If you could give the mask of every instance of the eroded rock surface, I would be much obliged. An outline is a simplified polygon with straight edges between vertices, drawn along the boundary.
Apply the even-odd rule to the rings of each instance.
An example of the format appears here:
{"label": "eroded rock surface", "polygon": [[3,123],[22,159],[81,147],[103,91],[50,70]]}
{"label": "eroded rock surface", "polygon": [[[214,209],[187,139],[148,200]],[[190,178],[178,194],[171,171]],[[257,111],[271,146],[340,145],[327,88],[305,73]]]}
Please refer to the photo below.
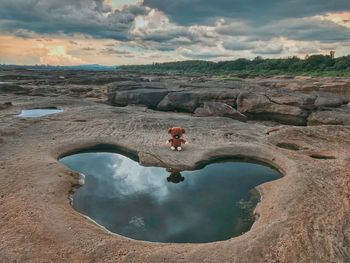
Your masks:
{"label": "eroded rock surface", "polygon": [[[79,77],[82,71],[53,71],[49,76],[45,76],[45,72],[35,71],[8,72],[4,71],[0,75],[3,84],[0,84],[0,93],[8,93],[41,97],[49,96],[54,97],[65,95],[72,97],[84,97],[94,101],[106,101],[113,106],[141,105],[161,111],[175,111],[214,116],[222,116],[222,111],[214,111],[204,114],[205,103],[212,102],[224,103],[253,120],[268,120],[285,124],[301,126],[307,125],[309,119],[326,114],[319,111],[332,107],[336,109],[341,107],[349,102],[350,94],[350,81],[346,78],[333,78],[285,77],[266,79],[243,79],[239,81],[224,81],[217,78],[200,76],[196,77],[163,74],[153,75],[140,74],[129,72],[85,72],[83,78]],[[339,115],[338,119],[344,119],[344,111],[336,110],[332,112]],[[337,121],[337,123],[344,123],[344,121]],[[330,122],[322,122],[326,124]]]}
{"label": "eroded rock surface", "polygon": [[[266,80],[274,83],[275,87],[260,84],[261,80],[242,80],[239,84],[206,77],[195,77],[106,72],[30,72],[22,71],[6,72],[0,71],[0,81],[12,82],[17,87],[0,91],[0,105],[7,105],[0,110],[0,262],[7,262],[350,262],[350,131],[348,105],[327,101],[325,96],[320,100],[318,86],[313,91],[317,95],[276,87],[285,85],[285,80]],[[257,187],[263,198],[256,209],[257,219],[251,230],[238,237],[219,242],[203,244],[159,244],[132,240],[116,235],[112,235],[78,213],[70,206],[69,193],[78,182],[80,176],[58,163],[57,158],[64,154],[101,143],[117,145],[138,155],[142,164],[175,167],[181,169],[188,169],[203,161],[223,156],[243,156],[262,161],[275,166],[285,174],[283,178]],[[164,90],[168,92],[185,92],[196,97],[202,87],[214,92],[199,98],[191,111],[207,108],[209,114],[218,115],[225,111],[226,106],[241,109],[250,118],[246,123],[225,117],[194,117],[191,113],[166,112],[140,105],[130,105],[119,107],[107,104],[109,83],[124,92],[139,89],[139,83],[148,83],[147,87],[142,84],[142,89]],[[164,143],[168,137],[167,128],[172,126],[183,126],[186,130],[186,139],[189,143],[182,152],[172,152]],[[65,109],[61,114],[35,119],[16,118],[22,108],[55,107]],[[281,124],[274,122],[305,125],[305,119],[310,125],[323,124],[315,126],[297,126]],[[307,80],[307,84],[323,81],[314,79]],[[303,79],[287,79],[301,83]],[[269,121],[263,121],[267,113]],[[215,93],[218,88],[223,95]],[[172,83],[167,86],[159,82]],[[98,96],[91,97],[95,92]]]}
{"label": "eroded rock surface", "polygon": [[293,125],[306,125],[306,119],[308,115],[307,111],[299,107],[286,104],[277,103],[272,101],[267,95],[251,92],[249,93],[241,93],[237,100],[237,107],[238,111],[253,119],[264,120],[273,120],[281,123]]}
{"label": "eroded rock surface", "polygon": [[350,106],[343,106],[343,107],[335,109],[325,109],[321,111],[313,112],[308,118],[308,125],[350,125]]}
{"label": "eroded rock surface", "polygon": [[195,110],[194,115],[194,116],[199,117],[217,116],[220,117],[227,117],[244,122],[247,121],[247,117],[239,112],[229,105],[225,103],[221,102],[204,102],[204,103],[203,107],[200,107]]}

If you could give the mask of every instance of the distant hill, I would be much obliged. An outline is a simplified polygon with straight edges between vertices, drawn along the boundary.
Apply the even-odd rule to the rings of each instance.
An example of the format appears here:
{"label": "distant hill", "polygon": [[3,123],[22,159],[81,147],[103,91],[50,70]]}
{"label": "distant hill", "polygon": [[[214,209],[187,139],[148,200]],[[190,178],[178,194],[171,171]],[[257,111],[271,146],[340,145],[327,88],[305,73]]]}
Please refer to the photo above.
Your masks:
{"label": "distant hill", "polygon": [[97,71],[101,71],[116,70],[118,66],[105,66],[97,64],[87,64],[85,65],[65,66],[60,66],[40,65],[0,65],[0,70],[3,69],[20,69],[20,68],[32,70],[78,70]]}
{"label": "distant hill", "polygon": [[350,76],[350,56],[346,56],[335,58],[329,55],[313,55],[303,59],[296,57],[273,59],[265,59],[258,57],[252,60],[245,59],[243,58],[231,61],[212,62],[208,61],[195,60],[174,62],[162,63],[157,63],[146,65],[135,65],[121,66],[117,69],[121,70],[145,72],[155,72],[190,74],[209,74],[226,75],[239,77],[258,76],[285,75],[338,76]]}

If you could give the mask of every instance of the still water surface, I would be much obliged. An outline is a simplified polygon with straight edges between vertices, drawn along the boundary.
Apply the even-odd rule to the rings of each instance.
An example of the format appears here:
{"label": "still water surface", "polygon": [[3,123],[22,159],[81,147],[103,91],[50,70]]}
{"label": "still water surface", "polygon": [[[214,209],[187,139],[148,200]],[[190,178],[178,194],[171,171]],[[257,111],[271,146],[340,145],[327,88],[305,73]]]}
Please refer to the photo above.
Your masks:
{"label": "still water surface", "polygon": [[48,108],[47,109],[43,108],[41,109],[34,109],[22,110],[20,114],[17,116],[24,118],[31,118],[40,117],[52,114],[63,112],[63,110],[62,109],[58,109]]}
{"label": "still water surface", "polygon": [[61,158],[60,162],[74,170],[85,175],[85,184],[76,191],[73,197],[73,207],[82,214],[86,215],[113,232],[134,239],[161,242],[183,242],[198,243],[225,240],[243,233],[249,230],[254,220],[252,213],[259,199],[259,195],[254,187],[265,182],[280,178],[281,174],[272,168],[258,164],[228,160],[210,164],[201,169],[193,171],[181,171],[156,167],[144,167],[137,162],[123,155],[111,152],[84,152]]}

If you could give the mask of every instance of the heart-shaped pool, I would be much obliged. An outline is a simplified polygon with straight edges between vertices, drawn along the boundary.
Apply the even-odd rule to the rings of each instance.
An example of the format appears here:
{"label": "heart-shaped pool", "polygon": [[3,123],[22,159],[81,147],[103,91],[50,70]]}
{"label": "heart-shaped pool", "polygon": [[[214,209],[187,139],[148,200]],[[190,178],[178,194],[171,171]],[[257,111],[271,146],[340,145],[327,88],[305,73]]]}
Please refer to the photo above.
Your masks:
{"label": "heart-shaped pool", "polygon": [[227,159],[208,164],[200,169],[191,171],[181,171],[156,167],[143,167],[137,161],[118,153],[100,151],[102,152],[82,152],[61,158],[60,162],[74,170],[85,175],[85,184],[76,190],[73,196],[73,206],[76,210],[92,219],[112,232],[135,239],[158,242],[195,243],[209,242],[228,239],[242,234],[250,229],[254,221],[253,211],[260,197],[254,187],[268,181],[275,180],[282,176],[278,171],[270,167],[255,163],[231,160]]}

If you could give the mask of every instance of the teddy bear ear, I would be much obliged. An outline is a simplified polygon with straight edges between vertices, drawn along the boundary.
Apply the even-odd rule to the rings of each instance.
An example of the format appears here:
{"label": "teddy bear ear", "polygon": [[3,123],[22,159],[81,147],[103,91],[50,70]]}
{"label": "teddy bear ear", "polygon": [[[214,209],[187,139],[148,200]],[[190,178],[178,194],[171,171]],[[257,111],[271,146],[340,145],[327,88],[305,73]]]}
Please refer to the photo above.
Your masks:
{"label": "teddy bear ear", "polygon": [[185,129],[182,128],[182,133],[185,134]]}
{"label": "teddy bear ear", "polygon": [[169,135],[171,133],[172,129],[173,128],[169,128],[168,131]]}

